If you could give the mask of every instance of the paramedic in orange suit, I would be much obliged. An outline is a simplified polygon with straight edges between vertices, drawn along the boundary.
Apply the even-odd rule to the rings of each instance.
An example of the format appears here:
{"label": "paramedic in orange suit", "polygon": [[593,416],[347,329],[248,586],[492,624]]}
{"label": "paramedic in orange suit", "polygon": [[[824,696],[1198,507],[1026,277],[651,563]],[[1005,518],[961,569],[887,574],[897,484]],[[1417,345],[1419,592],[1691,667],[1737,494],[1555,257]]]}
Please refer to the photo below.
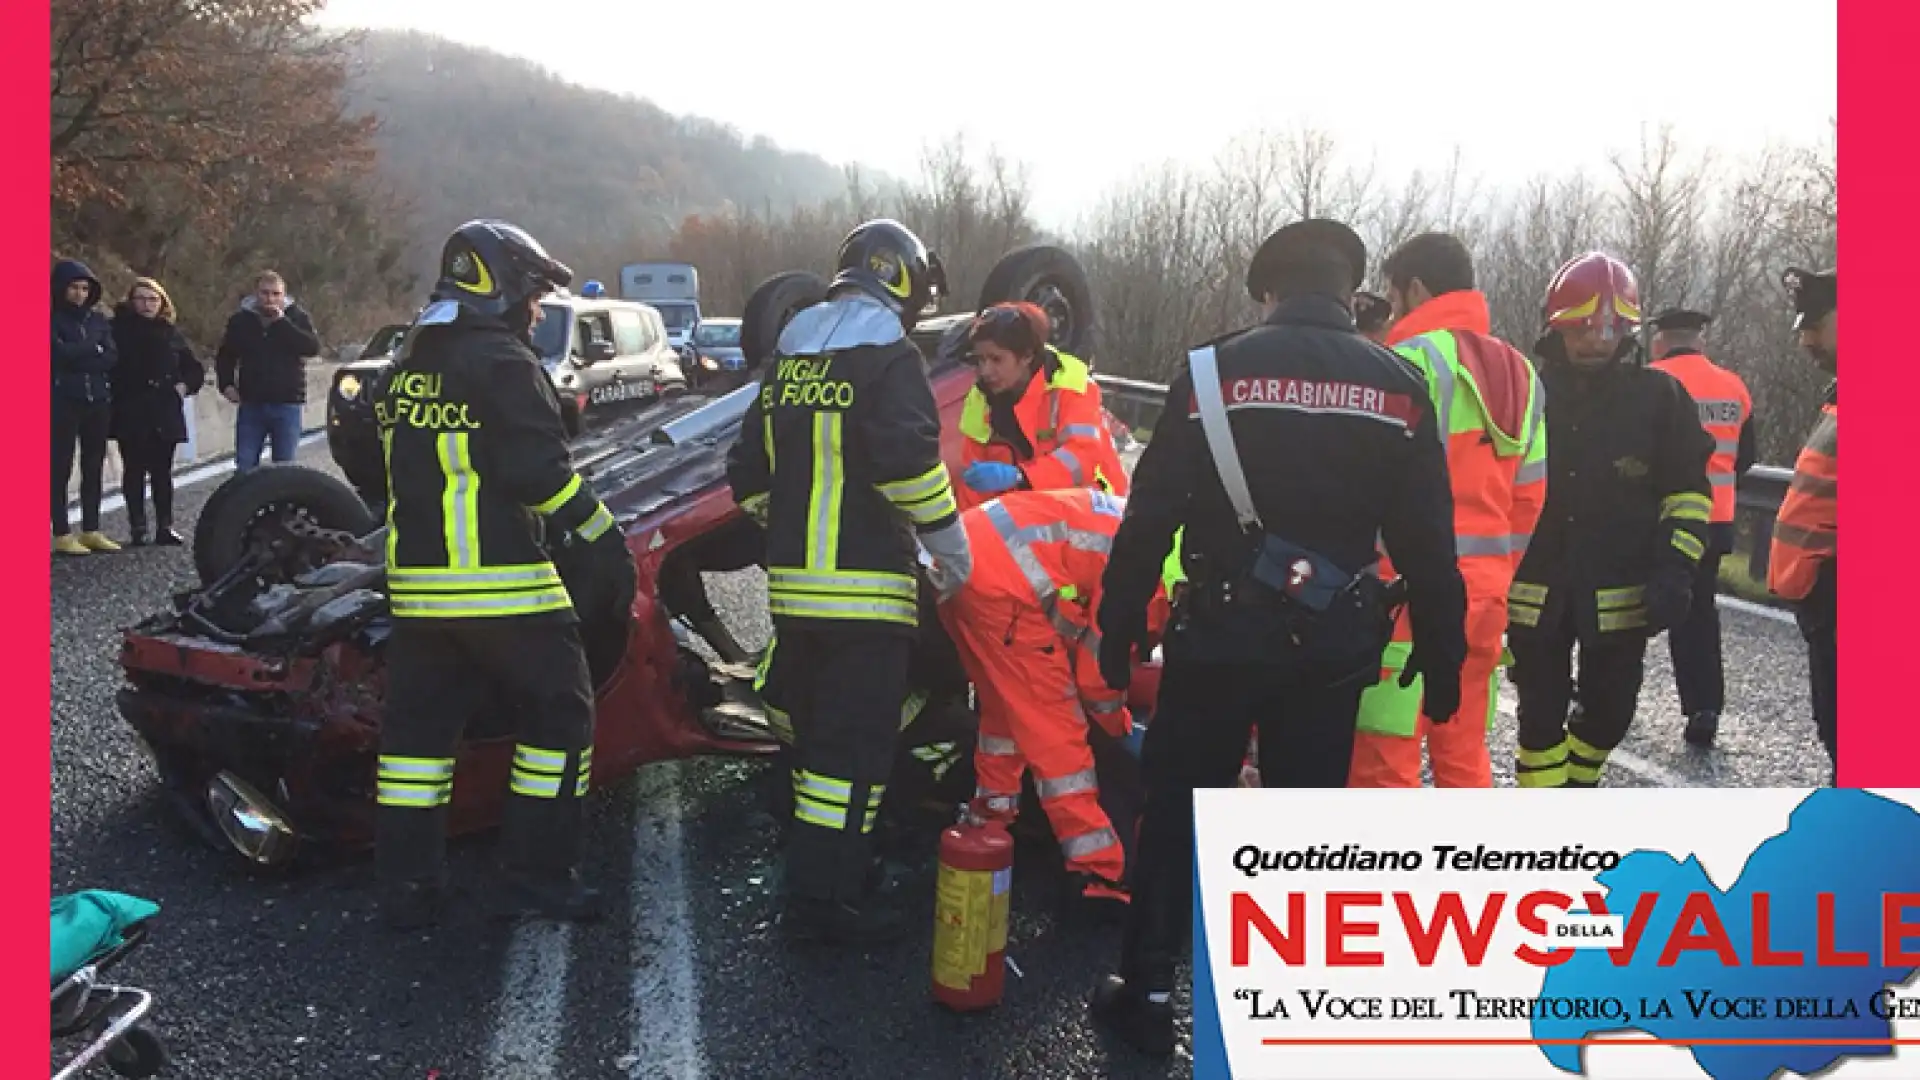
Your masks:
{"label": "paramedic in orange suit", "polygon": [[1420,682],[1400,679],[1413,643],[1404,611],[1382,660],[1382,680],[1363,694],[1350,783],[1353,787],[1420,787],[1424,741],[1436,787],[1489,787],[1493,784],[1487,737],[1494,713],[1496,676],[1507,622],[1507,594],[1545,500],[1547,450],[1543,419],[1544,397],[1534,368],[1522,352],[1492,336],[1488,301],[1475,287],[1474,268],[1466,247],[1451,235],[1430,232],[1407,241],[1383,265],[1394,317],[1384,342],[1413,364],[1427,381],[1446,448],[1454,508],[1456,553],[1468,593],[1467,657],[1461,673],[1461,706],[1454,723],[1432,726],[1420,712]]}
{"label": "paramedic in orange suit", "polygon": [[964,462],[956,494],[963,511],[1005,491],[1092,488],[1124,496],[1129,483],[1105,419],[1100,390],[1085,362],[1050,345],[1051,322],[1041,308],[1026,302],[992,306],[977,316],[968,333],[969,351],[980,374],[964,401],[959,422]]}
{"label": "paramedic in orange suit", "polygon": [[[975,818],[1011,821],[1016,813],[1023,773],[1031,767],[1040,799],[1082,897],[1124,900],[1125,857],[1120,837],[1101,805],[1088,727],[1094,723],[1116,738],[1125,738],[1133,725],[1123,692],[1106,687],[1098,668],[1098,632],[1090,627],[1112,538],[1124,509],[1124,499],[1091,489],[1010,492],[961,514],[975,556],[973,570],[961,590],[942,605],[941,614],[979,698],[980,719],[975,761],[978,786],[972,808]],[[1157,595],[1149,613],[1150,633],[1164,624],[1168,605]]]}

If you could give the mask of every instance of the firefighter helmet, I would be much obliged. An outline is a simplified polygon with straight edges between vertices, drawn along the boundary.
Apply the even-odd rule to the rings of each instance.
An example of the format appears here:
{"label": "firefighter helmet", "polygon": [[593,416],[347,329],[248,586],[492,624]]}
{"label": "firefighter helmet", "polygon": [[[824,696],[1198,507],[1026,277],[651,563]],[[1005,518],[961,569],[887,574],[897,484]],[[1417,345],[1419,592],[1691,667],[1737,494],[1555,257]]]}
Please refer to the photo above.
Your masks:
{"label": "firefighter helmet", "polygon": [[481,219],[462,224],[446,241],[440,262],[440,276],[432,297],[437,300],[450,300],[485,315],[502,318],[525,306],[528,300],[571,283],[572,271],[547,253],[541,244],[523,229],[504,221]]}
{"label": "firefighter helmet", "polygon": [[945,294],[947,286],[943,269],[936,255],[907,227],[891,219],[877,219],[861,224],[849,233],[840,246],[830,293],[850,286],[878,300],[897,313],[904,327],[910,331],[923,310],[937,297]]}
{"label": "firefighter helmet", "polygon": [[1604,340],[1621,340],[1633,336],[1641,321],[1639,291],[1634,275],[1624,262],[1601,252],[1594,251],[1580,255],[1564,264],[1554,275],[1549,283],[1543,308],[1543,317],[1548,332],[1584,326],[1597,331]]}

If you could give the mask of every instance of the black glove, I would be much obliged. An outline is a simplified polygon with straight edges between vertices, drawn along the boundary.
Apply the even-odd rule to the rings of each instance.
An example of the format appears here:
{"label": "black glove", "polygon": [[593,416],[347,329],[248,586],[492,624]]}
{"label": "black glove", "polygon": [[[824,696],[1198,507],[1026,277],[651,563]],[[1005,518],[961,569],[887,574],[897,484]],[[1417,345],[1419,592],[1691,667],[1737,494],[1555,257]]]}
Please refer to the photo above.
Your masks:
{"label": "black glove", "polygon": [[630,616],[637,589],[637,571],[623,531],[616,526],[587,546],[593,557],[595,582],[602,604],[598,610],[609,619],[624,619]]}
{"label": "black glove", "polygon": [[1645,588],[1644,597],[1649,633],[1654,633],[1674,627],[1685,620],[1692,605],[1693,574],[1691,568],[1669,562],[1657,569]]}
{"label": "black glove", "polygon": [[1422,654],[1417,647],[1411,654],[1398,680],[1400,688],[1410,687],[1417,675],[1423,679],[1422,713],[1434,724],[1445,724],[1451,722],[1459,711],[1461,700],[1460,665],[1436,665],[1434,670],[1428,670]]}
{"label": "black glove", "polygon": [[1137,615],[1121,620],[1114,620],[1119,624],[1111,627],[1103,626],[1098,658],[1101,676],[1106,685],[1114,691],[1125,691],[1130,685],[1135,647],[1147,639],[1144,615]]}

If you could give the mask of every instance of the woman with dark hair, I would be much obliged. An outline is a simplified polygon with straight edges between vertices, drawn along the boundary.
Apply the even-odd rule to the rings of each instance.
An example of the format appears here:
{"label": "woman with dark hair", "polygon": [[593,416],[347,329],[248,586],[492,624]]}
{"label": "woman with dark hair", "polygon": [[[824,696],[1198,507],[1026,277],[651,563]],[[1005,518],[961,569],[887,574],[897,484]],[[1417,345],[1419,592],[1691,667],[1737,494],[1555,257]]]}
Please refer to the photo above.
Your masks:
{"label": "woman with dark hair", "polygon": [[172,463],[176,446],[187,438],[183,403],[203,386],[205,370],[175,325],[175,310],[164,288],[154,279],[140,278],[132,286],[125,301],[117,307],[111,324],[120,359],[113,373],[112,434],[119,446],[124,468],[122,485],[133,547],[147,544],[145,503],[146,487],[151,482],[155,516],[155,543],[171,546],[184,542],[172,527]]}
{"label": "woman with dark hair", "polygon": [[1046,314],[1032,303],[1003,303],[978,314],[967,334],[971,353],[979,374],[963,405],[960,422],[966,464],[956,494],[963,510],[1005,491],[1089,488],[1120,495],[1127,493],[1127,478],[1105,418],[1100,391],[1085,362],[1048,344],[1052,326]]}
{"label": "woman with dark hair", "polygon": [[[115,342],[107,318],[95,309],[102,293],[99,281],[83,263],[66,259],[54,265],[52,277],[51,421],[52,435],[51,514],[54,552],[72,557],[120,550],[99,530],[104,461],[110,418],[110,375],[116,364]],[[77,450],[81,472],[81,533],[73,535],[68,516],[68,489]]]}

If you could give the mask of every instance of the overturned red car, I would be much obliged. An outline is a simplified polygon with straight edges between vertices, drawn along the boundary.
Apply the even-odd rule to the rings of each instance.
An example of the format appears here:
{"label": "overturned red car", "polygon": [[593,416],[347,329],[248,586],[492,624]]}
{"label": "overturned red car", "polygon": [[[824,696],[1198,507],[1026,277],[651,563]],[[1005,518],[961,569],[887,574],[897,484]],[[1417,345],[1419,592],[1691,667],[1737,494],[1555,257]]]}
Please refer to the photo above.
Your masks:
{"label": "overturned red car", "polygon": [[[236,849],[257,866],[287,866],[305,853],[365,847],[373,836],[374,779],[384,694],[383,645],[390,628],[383,583],[381,532],[374,515],[351,487],[320,471],[282,465],[231,479],[212,495],[196,527],[194,554],[201,584],[123,634],[118,709],[152,756],[168,797],[208,841]],[[753,687],[757,653],[741,645],[710,599],[705,575],[750,569],[764,560],[761,529],[733,503],[724,462],[755,383],[722,395],[669,398],[575,441],[575,466],[620,523],[637,566],[639,588],[629,619],[582,626],[598,694],[593,787],[603,791],[644,764],[705,754],[772,755],[782,750]],[[924,703],[904,730],[885,817],[900,825],[917,812],[945,818],[971,794],[974,723],[967,682],[924,589],[922,631],[914,662],[915,698]],[[1013,251],[990,274],[979,304],[1030,299],[1053,315],[1055,345],[1084,356],[1090,343],[1091,296],[1082,270],[1064,250],[1042,246]],[[460,751],[450,815],[454,834],[478,831],[498,823],[507,787],[514,702],[501,702],[497,713],[469,728]],[[966,312],[926,319],[915,329],[944,421],[943,448],[951,469],[960,461],[957,415],[973,376],[964,359]],[[743,339],[750,361],[763,360],[787,317],[825,295],[821,279],[799,271],[770,278],[747,306]],[[1096,759],[1118,800],[1138,789],[1134,759],[1096,731]],[[1150,712],[1159,672],[1149,661],[1135,678],[1131,695],[1138,716]]]}

